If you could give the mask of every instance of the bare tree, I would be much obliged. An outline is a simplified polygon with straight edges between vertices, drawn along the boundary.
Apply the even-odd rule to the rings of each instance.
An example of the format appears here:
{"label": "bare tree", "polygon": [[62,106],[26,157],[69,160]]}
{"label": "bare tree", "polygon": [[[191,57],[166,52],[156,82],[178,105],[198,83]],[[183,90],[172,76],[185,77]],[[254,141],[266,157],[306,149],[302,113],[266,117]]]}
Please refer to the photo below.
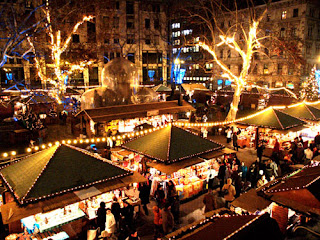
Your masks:
{"label": "bare tree", "polygon": [[39,26],[44,20],[44,18],[36,18],[36,14],[37,15],[45,5],[40,5],[34,6],[31,4],[27,8],[17,6],[21,3],[15,3],[11,2],[3,3],[1,4],[0,17],[0,41],[1,45],[0,60],[0,67],[3,67],[6,63],[8,59],[13,58],[26,58],[31,49],[27,44],[25,44],[27,38],[33,35],[42,30]]}

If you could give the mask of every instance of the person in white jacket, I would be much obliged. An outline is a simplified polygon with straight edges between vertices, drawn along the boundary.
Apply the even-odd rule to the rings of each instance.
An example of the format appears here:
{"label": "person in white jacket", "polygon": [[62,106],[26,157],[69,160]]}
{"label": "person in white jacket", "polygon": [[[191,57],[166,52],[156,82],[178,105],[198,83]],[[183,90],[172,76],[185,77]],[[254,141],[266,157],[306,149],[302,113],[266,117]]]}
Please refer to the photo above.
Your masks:
{"label": "person in white jacket", "polygon": [[108,208],[107,211],[106,218],[105,231],[106,231],[110,234],[114,234],[116,229],[116,222],[113,214],[112,213],[110,208]]}

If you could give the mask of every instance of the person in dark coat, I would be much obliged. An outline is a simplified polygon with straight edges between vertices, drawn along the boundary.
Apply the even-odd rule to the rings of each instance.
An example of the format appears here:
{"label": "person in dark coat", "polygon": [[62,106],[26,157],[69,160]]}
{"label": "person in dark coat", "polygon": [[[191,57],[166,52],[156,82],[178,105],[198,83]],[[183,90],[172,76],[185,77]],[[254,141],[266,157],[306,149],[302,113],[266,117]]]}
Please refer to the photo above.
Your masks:
{"label": "person in dark coat", "polygon": [[119,224],[121,210],[120,205],[118,201],[117,197],[114,197],[113,200],[111,207],[111,211],[114,216],[116,223],[117,227]]}
{"label": "person in dark coat", "polygon": [[177,224],[179,224],[180,208],[180,203],[179,196],[177,195],[175,195],[173,199],[173,201],[171,207],[171,211],[173,215],[174,219],[174,222]]}
{"label": "person in dark coat", "polygon": [[226,170],[226,166],[224,162],[223,161],[220,165],[218,173],[218,178],[220,181],[220,188],[221,190],[224,184]]}
{"label": "person in dark coat", "polygon": [[217,204],[215,196],[214,196],[212,188],[210,188],[209,187],[208,192],[204,197],[203,200],[204,205],[205,203],[205,208],[204,212],[206,212],[204,213],[212,211],[216,209],[217,209]]}
{"label": "person in dark coat", "polygon": [[133,206],[128,203],[128,202],[125,201],[123,202],[124,206],[122,209],[121,214],[123,218],[124,226],[122,227],[126,227],[124,228],[129,229],[132,225],[133,220],[134,210]]}
{"label": "person in dark coat", "polygon": [[141,199],[141,203],[143,207],[145,213],[148,217],[149,213],[148,210],[147,205],[149,202],[150,190],[149,186],[145,183],[142,183],[138,190],[139,190],[140,194],[139,192],[139,198]]}
{"label": "person in dark coat", "polygon": [[318,150],[319,148],[320,150],[320,133],[318,132],[314,139],[315,144]]}
{"label": "person in dark coat", "polygon": [[106,213],[105,202],[100,202],[100,206],[97,211],[97,227],[99,227],[101,232],[104,231],[105,227],[106,219]]}
{"label": "person in dark coat", "polygon": [[238,151],[239,146],[238,145],[237,141],[238,139],[237,132],[233,132],[233,144],[234,150]]}
{"label": "person in dark coat", "polygon": [[163,208],[165,199],[165,194],[163,188],[161,184],[158,184],[157,190],[155,192],[155,196],[157,203],[157,204],[159,208]]}
{"label": "person in dark coat", "polygon": [[257,156],[259,159],[260,164],[262,161],[263,152],[265,147],[262,141],[259,141],[257,148]]}

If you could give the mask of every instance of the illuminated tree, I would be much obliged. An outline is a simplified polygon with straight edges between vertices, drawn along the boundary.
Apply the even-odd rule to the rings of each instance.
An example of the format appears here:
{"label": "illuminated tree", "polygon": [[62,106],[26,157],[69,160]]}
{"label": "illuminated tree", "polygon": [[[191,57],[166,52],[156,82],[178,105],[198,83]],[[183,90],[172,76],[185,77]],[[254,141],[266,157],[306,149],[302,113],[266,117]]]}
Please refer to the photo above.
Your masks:
{"label": "illuminated tree", "polygon": [[316,66],[314,66],[311,70],[311,72],[309,76],[302,84],[302,89],[301,93],[300,98],[303,99],[310,101],[314,101],[319,99],[319,86],[315,75],[316,73]]}
{"label": "illuminated tree", "polygon": [[[87,59],[76,64],[71,63],[62,59],[62,55],[66,55],[67,50],[70,46],[73,35],[77,32],[79,28],[84,22],[91,21],[94,17],[90,15],[84,16],[75,24],[72,27],[69,31],[64,31],[60,30],[58,24],[53,24],[52,19],[51,13],[48,0],[46,6],[43,10],[46,19],[45,26],[45,31],[48,37],[49,41],[45,46],[41,48],[39,43],[43,38],[38,42],[37,40],[37,36],[33,37],[28,37],[28,41],[30,45],[35,56],[35,62],[38,73],[39,78],[43,81],[51,84],[54,88],[53,96],[60,102],[65,92],[66,88],[66,81],[68,77],[77,71],[83,71],[85,67],[89,66],[93,62]],[[54,76],[47,76],[44,70],[46,64],[45,53],[49,50],[49,54],[51,58],[54,71]],[[42,55],[37,52],[43,51]]]}
{"label": "illuminated tree", "polygon": [[[240,101],[240,97],[243,90],[247,83],[247,79],[254,53],[259,52],[262,45],[261,41],[266,38],[265,35],[260,33],[259,25],[266,13],[267,9],[261,10],[258,12],[254,11],[251,7],[239,11],[238,12],[236,2],[231,11],[222,1],[205,1],[199,0],[197,5],[193,7],[190,15],[194,18],[199,18],[208,31],[202,36],[203,40],[198,43],[198,45],[211,54],[214,61],[222,70],[222,75],[233,82],[234,94],[226,120],[231,121],[235,119],[238,109],[238,105]],[[241,65],[237,72],[231,70],[230,66],[225,60],[225,55],[221,55],[221,51],[227,52],[227,58],[230,58],[231,52],[238,55],[241,59]]]}

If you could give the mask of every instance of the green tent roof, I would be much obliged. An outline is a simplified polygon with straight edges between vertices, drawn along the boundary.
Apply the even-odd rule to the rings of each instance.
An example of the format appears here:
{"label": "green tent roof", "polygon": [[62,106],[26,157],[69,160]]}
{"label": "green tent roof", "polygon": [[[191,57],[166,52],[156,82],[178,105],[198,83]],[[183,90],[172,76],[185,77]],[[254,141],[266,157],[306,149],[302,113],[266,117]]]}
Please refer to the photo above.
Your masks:
{"label": "green tent roof", "polygon": [[311,106],[315,108],[320,109],[320,101],[315,101],[317,102],[310,102],[306,104],[309,106]]}
{"label": "green tent roof", "polygon": [[130,141],[122,145],[123,147],[132,151],[137,152],[148,157],[152,159],[156,159],[163,162],[167,163],[171,163],[180,160],[192,157],[207,152],[223,148],[223,145],[201,137],[177,127],[171,125],[136,139]]}
{"label": "green tent roof", "polygon": [[132,172],[111,164],[80,149],[66,145],[52,147],[27,157],[10,165],[5,166],[0,172],[1,176],[17,199],[21,204],[36,200],[45,198],[82,188],[98,183],[104,182],[116,178],[132,174]]}
{"label": "green tent roof", "polygon": [[304,103],[296,105],[292,107],[290,107],[290,106],[282,110],[281,111],[290,115],[297,118],[309,120],[316,120],[320,119],[320,109],[318,109],[310,105],[308,105]]}
{"label": "green tent roof", "polygon": [[154,91],[159,92],[170,92],[173,90],[171,88],[167,87],[162,84],[158,85],[153,88]]}
{"label": "green tent roof", "polygon": [[305,122],[299,119],[294,117],[275,109],[270,107],[266,109],[261,111],[261,112],[254,116],[245,120],[237,122],[240,124],[248,125],[273,129],[282,130],[288,129],[296,126],[303,125]]}

